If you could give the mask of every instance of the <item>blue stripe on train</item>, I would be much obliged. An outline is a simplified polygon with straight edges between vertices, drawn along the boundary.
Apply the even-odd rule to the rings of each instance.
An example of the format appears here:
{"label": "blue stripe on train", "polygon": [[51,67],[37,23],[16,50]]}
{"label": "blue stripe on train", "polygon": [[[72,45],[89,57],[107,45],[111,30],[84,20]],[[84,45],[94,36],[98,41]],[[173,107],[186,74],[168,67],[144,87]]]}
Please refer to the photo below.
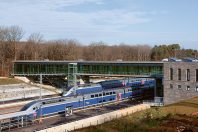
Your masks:
{"label": "blue stripe on train", "polygon": [[[110,95],[108,96],[100,97],[87,100],[86,100],[83,102],[82,98],[81,100],[70,103],[60,104],[54,105],[43,107],[37,111],[37,115],[40,115],[41,111],[43,116],[53,114],[60,112],[64,112],[66,107],[70,107],[69,106],[73,108],[73,109],[85,107],[95,105],[102,103],[110,102],[111,101],[115,101],[116,99],[116,95]],[[122,99],[129,98],[133,96],[131,95],[135,95],[140,93],[136,91],[134,92],[129,92],[121,94]]]}

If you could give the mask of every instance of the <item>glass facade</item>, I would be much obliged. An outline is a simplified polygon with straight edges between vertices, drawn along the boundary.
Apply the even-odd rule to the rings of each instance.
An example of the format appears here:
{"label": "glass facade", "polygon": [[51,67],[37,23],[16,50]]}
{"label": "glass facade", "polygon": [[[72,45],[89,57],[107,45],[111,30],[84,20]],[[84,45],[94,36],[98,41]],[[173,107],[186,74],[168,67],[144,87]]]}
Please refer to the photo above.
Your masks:
{"label": "glass facade", "polygon": [[111,65],[113,64],[107,65],[102,65],[98,64],[100,65],[78,65],[78,71],[79,73],[92,74],[110,74],[127,75],[152,75],[163,74],[162,66],[146,66],[126,65]]}
{"label": "glass facade", "polygon": [[[163,64],[152,64],[148,63],[142,64],[134,63],[136,64],[130,63],[88,63],[90,64],[84,63],[78,63],[77,66],[77,70],[79,74],[108,74],[127,75],[149,75],[147,76],[163,75]],[[18,74],[24,75],[39,74],[68,74],[68,63],[50,63],[52,62],[46,63],[30,63],[26,62],[28,63],[15,63],[14,65],[13,74],[17,75]]]}
{"label": "glass facade", "polygon": [[15,64],[14,67],[14,74],[28,74],[26,75],[31,74],[65,74],[63,73],[67,74],[68,72],[68,67],[67,65],[53,64]]}

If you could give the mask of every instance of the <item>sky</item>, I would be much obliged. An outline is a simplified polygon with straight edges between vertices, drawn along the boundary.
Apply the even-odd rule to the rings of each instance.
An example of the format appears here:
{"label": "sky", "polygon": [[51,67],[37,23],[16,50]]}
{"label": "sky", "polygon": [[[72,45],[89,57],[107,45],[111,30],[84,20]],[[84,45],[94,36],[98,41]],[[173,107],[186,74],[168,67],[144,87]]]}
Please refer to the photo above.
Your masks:
{"label": "sky", "polygon": [[123,43],[132,45],[137,44],[148,44],[152,46],[154,45],[165,44],[180,43],[183,48],[193,48],[198,49],[198,0],[0,0],[0,26],[5,26],[18,25],[26,32],[24,38],[25,40],[32,33],[39,33],[43,35],[45,40],[64,39],[75,39],[84,44],[89,44],[93,42],[97,42],[102,41],[111,45]]}

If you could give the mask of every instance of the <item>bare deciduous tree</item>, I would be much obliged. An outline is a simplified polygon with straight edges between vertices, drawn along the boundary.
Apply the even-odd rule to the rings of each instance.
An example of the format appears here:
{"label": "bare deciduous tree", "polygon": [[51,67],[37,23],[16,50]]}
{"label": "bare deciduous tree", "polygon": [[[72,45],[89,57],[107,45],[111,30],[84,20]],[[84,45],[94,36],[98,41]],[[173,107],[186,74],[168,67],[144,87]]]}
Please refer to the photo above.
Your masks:
{"label": "bare deciduous tree", "polygon": [[17,50],[16,43],[20,41],[25,33],[21,27],[17,26],[10,26],[12,27],[7,27],[7,30],[5,38],[6,37],[7,44],[10,45],[5,47],[9,47],[6,49],[9,49],[10,56],[14,58],[14,60],[16,60],[17,52]]}

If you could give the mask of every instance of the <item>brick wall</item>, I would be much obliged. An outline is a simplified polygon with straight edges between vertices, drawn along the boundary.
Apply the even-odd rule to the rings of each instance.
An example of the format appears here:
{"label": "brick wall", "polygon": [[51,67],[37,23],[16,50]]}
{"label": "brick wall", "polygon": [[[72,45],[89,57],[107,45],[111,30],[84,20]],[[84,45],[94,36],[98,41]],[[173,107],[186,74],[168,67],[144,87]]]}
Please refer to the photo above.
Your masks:
{"label": "brick wall", "polygon": [[[164,88],[164,102],[165,104],[169,104],[173,103],[186,99],[198,96],[198,92],[195,91],[196,87],[198,87],[198,82],[196,82],[196,69],[198,69],[198,63],[194,62],[165,62],[164,65],[164,82],[163,80]],[[190,81],[187,81],[186,74],[187,74],[186,70],[189,69],[190,69]],[[173,80],[170,80],[170,68],[173,68]],[[178,80],[178,69],[181,69],[181,80]],[[187,86],[190,86],[190,90],[188,91],[186,90]],[[178,85],[181,85],[181,88],[179,89],[178,90]],[[172,84],[173,88],[170,88],[170,84]]]}

